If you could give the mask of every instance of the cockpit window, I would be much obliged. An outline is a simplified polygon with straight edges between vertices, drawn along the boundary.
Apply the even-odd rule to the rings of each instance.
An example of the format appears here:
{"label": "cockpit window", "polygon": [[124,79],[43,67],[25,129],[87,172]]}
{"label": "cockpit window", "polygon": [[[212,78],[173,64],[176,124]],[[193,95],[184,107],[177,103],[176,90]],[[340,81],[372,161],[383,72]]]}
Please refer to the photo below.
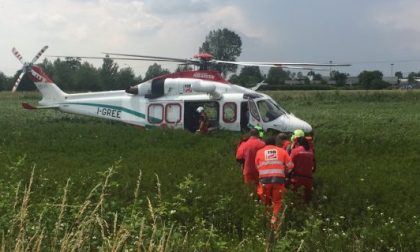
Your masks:
{"label": "cockpit window", "polygon": [[258,109],[262,118],[264,122],[269,122],[274,120],[282,115],[287,113],[286,111],[273,101],[271,99],[267,99],[265,100],[261,100],[257,102]]}
{"label": "cockpit window", "polygon": [[251,115],[258,121],[260,121],[260,117],[258,113],[258,110],[254,102],[252,101],[250,102],[249,103],[249,110]]}

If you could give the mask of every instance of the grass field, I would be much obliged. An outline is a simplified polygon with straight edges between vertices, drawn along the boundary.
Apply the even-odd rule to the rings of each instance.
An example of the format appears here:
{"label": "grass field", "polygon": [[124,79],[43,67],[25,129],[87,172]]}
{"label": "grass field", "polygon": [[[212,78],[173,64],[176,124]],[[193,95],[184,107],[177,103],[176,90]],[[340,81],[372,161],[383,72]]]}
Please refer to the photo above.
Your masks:
{"label": "grass field", "polygon": [[241,171],[234,158],[234,150],[240,135],[232,132],[219,132],[209,136],[199,136],[180,130],[145,130],[113,122],[50,111],[29,111],[21,109],[20,102],[35,102],[40,98],[37,93],[12,94],[7,92],[0,93],[0,251],[23,250],[46,251],[70,250],[143,251],[317,251],[418,251],[420,247],[420,154],[420,92],[384,91],[322,91],[300,92],[287,91],[269,93],[281,104],[314,127],[318,169],[316,173],[314,199],[310,205],[306,206],[290,193],[285,201],[285,221],[280,233],[273,236],[267,226],[268,218],[250,190],[243,185]]}

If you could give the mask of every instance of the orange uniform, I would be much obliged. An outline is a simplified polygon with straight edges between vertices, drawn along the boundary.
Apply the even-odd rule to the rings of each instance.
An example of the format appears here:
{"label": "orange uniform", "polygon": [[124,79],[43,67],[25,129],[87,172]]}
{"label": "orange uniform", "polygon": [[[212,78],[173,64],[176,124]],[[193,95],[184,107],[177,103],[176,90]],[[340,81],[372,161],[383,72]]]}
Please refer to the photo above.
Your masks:
{"label": "orange uniform", "polygon": [[245,183],[249,183],[254,182],[256,185],[258,182],[258,172],[255,165],[255,157],[258,150],[265,146],[265,143],[259,138],[252,135],[249,139],[239,145],[236,152],[236,160],[243,160],[243,175]]}
{"label": "orange uniform", "polygon": [[292,160],[294,164],[294,168],[291,179],[292,190],[297,191],[300,187],[304,187],[304,198],[306,202],[310,201],[312,195],[313,179],[312,175],[315,169],[314,162],[314,157],[312,149],[306,150],[303,146],[299,146],[292,150],[291,155]]}
{"label": "orange uniform", "polygon": [[207,134],[208,132],[208,127],[209,121],[208,123],[208,118],[207,114],[203,111],[202,111],[199,116],[199,126],[198,131],[202,134]]}
{"label": "orange uniform", "polygon": [[292,170],[293,166],[292,160],[286,151],[282,148],[272,145],[268,145],[257,151],[255,162],[259,175],[259,182],[262,189],[260,196],[262,203],[266,205],[273,205],[273,213],[271,221],[272,225],[276,222],[278,214],[281,208],[282,194],[285,190],[285,181],[288,173]]}

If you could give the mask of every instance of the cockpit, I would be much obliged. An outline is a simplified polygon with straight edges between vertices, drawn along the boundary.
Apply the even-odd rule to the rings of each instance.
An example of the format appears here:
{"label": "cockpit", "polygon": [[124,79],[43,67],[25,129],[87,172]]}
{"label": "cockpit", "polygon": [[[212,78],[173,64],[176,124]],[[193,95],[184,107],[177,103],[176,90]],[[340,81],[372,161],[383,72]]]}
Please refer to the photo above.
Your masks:
{"label": "cockpit", "polygon": [[257,101],[257,103],[258,109],[262,118],[263,122],[269,122],[274,120],[281,116],[282,115],[287,114],[289,113],[274,101],[271,99],[264,99]]}

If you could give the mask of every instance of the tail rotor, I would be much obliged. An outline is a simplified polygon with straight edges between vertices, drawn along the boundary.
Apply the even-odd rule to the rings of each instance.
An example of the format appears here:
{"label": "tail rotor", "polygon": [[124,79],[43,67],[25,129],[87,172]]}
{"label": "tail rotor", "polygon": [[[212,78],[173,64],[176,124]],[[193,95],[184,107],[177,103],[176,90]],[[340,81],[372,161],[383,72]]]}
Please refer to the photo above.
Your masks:
{"label": "tail rotor", "polygon": [[47,44],[46,46],[43,47],[33,59],[30,64],[31,64],[31,65],[37,61],[40,57],[48,48]]}
{"label": "tail rotor", "polygon": [[43,53],[47,50],[48,46],[44,46],[35,56],[30,62],[25,62],[23,59],[23,58],[16,48],[12,47],[12,52],[15,56],[23,65],[22,69],[20,70],[22,71],[18,78],[13,87],[12,92],[15,92],[17,89],[24,75],[32,70],[32,66],[40,57]]}
{"label": "tail rotor", "polygon": [[21,81],[21,80],[25,74],[25,72],[23,69],[22,71],[14,85],[12,89],[12,92],[15,92],[17,89]]}

